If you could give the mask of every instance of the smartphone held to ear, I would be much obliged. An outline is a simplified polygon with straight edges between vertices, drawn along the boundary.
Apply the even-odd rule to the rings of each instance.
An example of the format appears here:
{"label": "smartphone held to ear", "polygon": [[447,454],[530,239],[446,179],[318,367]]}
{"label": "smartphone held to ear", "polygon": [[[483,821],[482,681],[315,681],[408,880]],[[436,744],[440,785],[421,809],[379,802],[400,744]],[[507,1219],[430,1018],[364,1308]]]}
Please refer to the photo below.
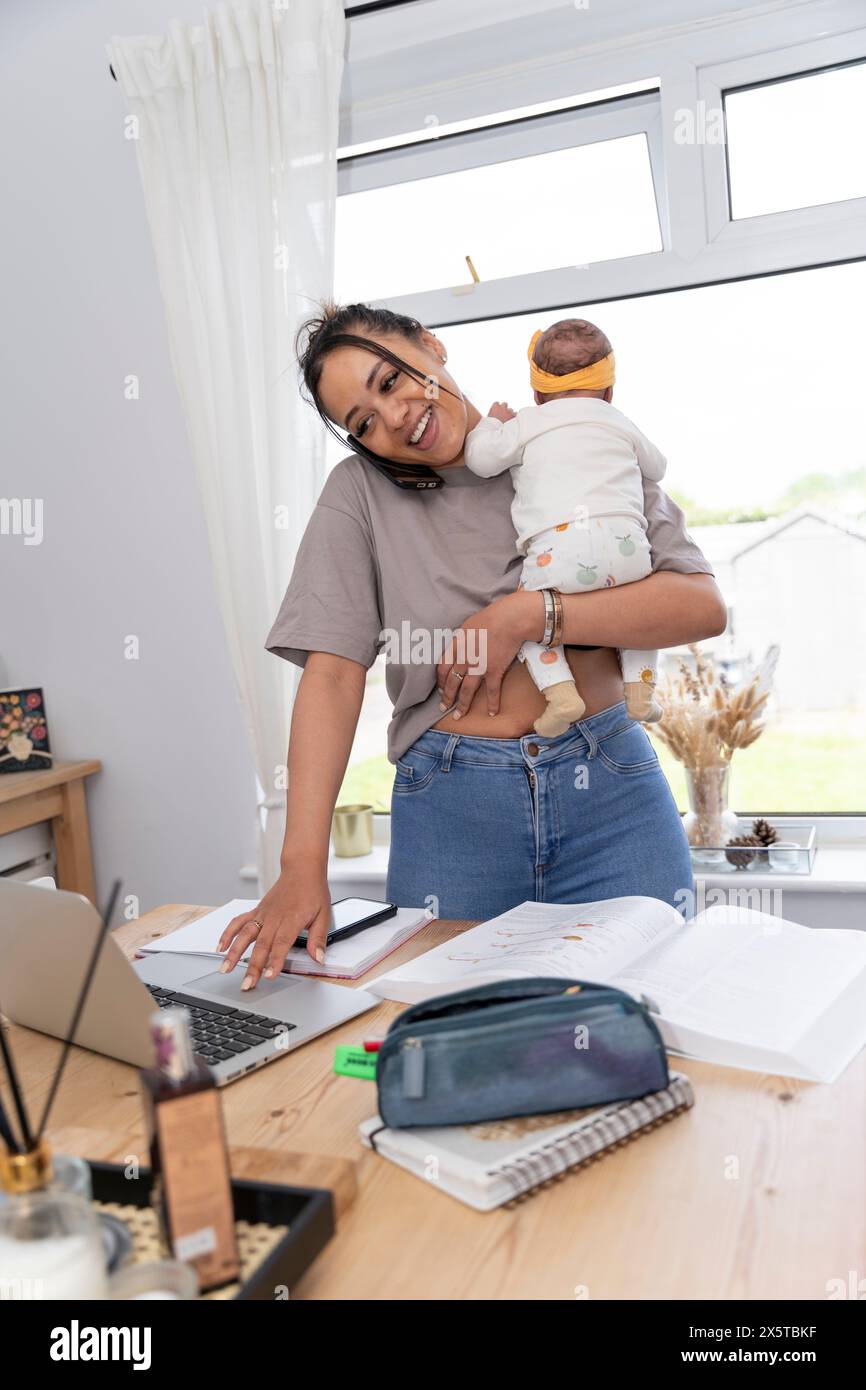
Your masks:
{"label": "smartphone held to ear", "polygon": [[[395,904],[360,898],[346,898],[332,903],[331,908],[332,923],[325,942],[328,946],[345,939],[369,927],[396,915],[397,909]],[[305,948],[308,938],[306,932],[301,932],[294,945]]]}

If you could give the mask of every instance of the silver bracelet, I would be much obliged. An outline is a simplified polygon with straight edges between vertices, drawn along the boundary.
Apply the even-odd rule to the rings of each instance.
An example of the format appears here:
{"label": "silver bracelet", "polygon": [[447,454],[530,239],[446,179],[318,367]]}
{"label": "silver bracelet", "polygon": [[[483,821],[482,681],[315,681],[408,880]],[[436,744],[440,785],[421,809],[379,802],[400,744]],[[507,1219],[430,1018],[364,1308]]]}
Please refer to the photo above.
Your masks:
{"label": "silver bracelet", "polygon": [[544,597],[545,609],[545,623],[543,636],[541,640],[541,645],[550,646],[554,635],[556,610],[552,589],[546,588],[541,591]]}

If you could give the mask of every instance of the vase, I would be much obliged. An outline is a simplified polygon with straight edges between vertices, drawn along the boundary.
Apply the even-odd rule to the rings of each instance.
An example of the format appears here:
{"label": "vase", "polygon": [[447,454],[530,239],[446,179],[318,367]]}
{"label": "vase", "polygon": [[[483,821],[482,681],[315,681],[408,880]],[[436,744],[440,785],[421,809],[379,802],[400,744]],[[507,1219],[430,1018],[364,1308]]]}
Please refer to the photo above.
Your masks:
{"label": "vase", "polygon": [[689,805],[689,810],[683,818],[683,826],[692,851],[693,863],[711,866],[720,866],[726,863],[723,847],[736,835],[739,827],[737,816],[728,807],[728,794],[730,763],[697,769],[685,767],[685,772]]}

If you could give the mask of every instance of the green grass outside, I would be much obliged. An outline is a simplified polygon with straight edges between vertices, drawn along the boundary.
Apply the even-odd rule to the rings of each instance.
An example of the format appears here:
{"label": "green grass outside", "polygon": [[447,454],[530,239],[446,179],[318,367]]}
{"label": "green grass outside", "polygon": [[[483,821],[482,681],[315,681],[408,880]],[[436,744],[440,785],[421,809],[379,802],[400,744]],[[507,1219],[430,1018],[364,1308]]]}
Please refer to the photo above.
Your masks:
{"label": "green grass outside", "polygon": [[[752,747],[737,754],[732,763],[730,804],[737,812],[789,814],[831,812],[864,813],[866,806],[866,719],[856,712],[818,712],[787,724],[772,725]],[[384,754],[358,763],[348,769],[339,801],[371,803],[377,811],[389,811],[394,771]],[[680,810],[687,810],[684,770],[658,742],[656,748]]]}

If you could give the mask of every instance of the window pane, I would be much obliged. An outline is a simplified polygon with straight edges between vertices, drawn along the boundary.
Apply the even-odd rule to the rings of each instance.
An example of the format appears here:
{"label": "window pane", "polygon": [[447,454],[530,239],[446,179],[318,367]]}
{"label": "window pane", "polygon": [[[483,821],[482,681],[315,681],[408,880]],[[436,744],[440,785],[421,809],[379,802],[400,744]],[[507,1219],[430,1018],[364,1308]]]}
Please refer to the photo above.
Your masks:
{"label": "window pane", "polygon": [[726,94],[725,105],[732,216],[737,219],[866,196],[866,160],[863,147],[866,122],[866,64],[860,64]]}
{"label": "window pane", "polygon": [[465,258],[470,255],[480,278],[484,280],[659,251],[661,242],[647,142],[643,134],[545,153],[341,196],[337,201],[336,298],[343,302],[357,302],[467,284],[472,280]]}
{"label": "window pane", "polygon": [[387,728],[391,718],[391,705],[385,686],[385,660],[380,656],[367,673],[364,699],[345,777],[338,798],[338,804],[371,804],[376,812],[386,812],[390,810],[391,789],[394,778],[394,769],[386,754]]}

